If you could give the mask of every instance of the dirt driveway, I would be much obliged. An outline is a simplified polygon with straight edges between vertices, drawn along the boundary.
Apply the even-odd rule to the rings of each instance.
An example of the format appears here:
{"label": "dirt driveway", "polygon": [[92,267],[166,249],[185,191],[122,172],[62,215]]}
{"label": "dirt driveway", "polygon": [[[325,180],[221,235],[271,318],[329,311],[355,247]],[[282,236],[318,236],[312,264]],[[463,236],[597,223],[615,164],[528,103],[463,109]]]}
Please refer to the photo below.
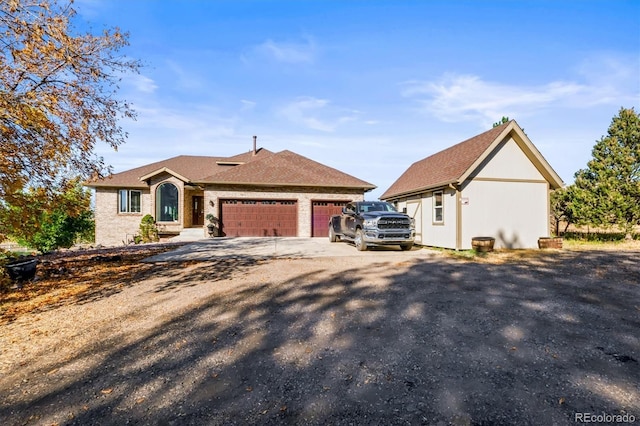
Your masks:
{"label": "dirt driveway", "polygon": [[446,425],[515,424],[576,424],[575,419],[640,420],[640,252],[545,252],[496,263],[455,259],[436,252],[371,251],[354,257],[258,258],[241,253],[231,257],[207,256],[203,260],[154,264],[154,273],[116,293],[22,317],[0,328],[0,418],[4,424],[202,425],[233,424],[434,424]]}

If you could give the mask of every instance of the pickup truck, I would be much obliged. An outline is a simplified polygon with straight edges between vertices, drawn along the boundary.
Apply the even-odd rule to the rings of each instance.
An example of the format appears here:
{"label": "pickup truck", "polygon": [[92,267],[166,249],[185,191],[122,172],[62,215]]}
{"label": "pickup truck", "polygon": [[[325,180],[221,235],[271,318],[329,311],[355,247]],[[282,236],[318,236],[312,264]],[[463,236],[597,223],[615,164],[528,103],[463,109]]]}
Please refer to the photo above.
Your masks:
{"label": "pickup truck", "polygon": [[364,201],[362,202],[351,202],[344,206],[341,215],[332,216],[329,223],[329,241],[334,242],[341,240],[353,241],[358,251],[366,251],[368,246],[379,245],[399,245],[402,250],[410,250],[414,244],[415,232],[414,220],[405,214],[397,212],[393,205],[386,202],[374,201]]}

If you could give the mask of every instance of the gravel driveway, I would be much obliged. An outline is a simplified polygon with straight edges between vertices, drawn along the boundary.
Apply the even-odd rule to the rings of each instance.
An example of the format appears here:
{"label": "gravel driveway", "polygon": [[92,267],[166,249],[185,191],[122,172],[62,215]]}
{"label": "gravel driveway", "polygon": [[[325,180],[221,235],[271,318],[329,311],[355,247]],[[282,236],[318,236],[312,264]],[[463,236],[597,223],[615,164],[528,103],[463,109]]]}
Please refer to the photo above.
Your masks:
{"label": "gravel driveway", "polygon": [[608,416],[601,419],[640,419],[640,252],[545,252],[498,264],[456,259],[425,250],[402,252],[378,250],[351,257],[266,258],[237,253],[230,257],[211,256],[179,263],[157,263],[155,275],[107,297],[29,315],[0,328],[0,417],[2,424],[147,425],[289,424],[435,424],[439,425],[524,424],[575,424],[576,416]]}
{"label": "gravel driveway", "polygon": [[[362,256],[372,256],[366,252],[357,251],[352,243],[344,242],[330,243],[327,238],[275,237],[256,238],[252,237],[241,237],[237,238],[218,238],[201,240],[181,247],[179,249],[154,256],[147,260],[152,262],[197,260],[202,261],[217,258],[227,257],[260,259],[281,258],[353,257]],[[392,256],[402,251],[398,245],[392,246],[369,247],[369,251],[375,252],[380,256]],[[417,248],[405,253],[405,258],[416,256],[424,256],[430,253],[438,253],[431,250]]]}

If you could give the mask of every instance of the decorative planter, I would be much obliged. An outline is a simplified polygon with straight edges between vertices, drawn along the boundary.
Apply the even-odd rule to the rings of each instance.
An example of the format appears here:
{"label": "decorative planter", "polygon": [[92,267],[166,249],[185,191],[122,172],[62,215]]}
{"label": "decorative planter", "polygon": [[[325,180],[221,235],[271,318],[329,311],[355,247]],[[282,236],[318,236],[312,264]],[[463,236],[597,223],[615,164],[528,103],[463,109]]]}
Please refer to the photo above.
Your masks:
{"label": "decorative planter", "polygon": [[540,237],[538,240],[538,245],[539,249],[563,249],[563,237]]}
{"label": "decorative planter", "polygon": [[205,216],[205,219],[209,222],[206,226],[207,228],[207,232],[210,238],[212,238],[220,236],[220,227],[221,223],[220,220],[211,213],[210,213]]}
{"label": "decorative planter", "polygon": [[219,236],[218,228],[214,225],[213,224],[209,224],[208,226],[207,224],[207,232],[208,234],[211,238]]}
{"label": "decorative planter", "polygon": [[480,252],[489,252],[493,251],[495,240],[495,238],[491,237],[472,237],[472,247],[475,251]]}
{"label": "decorative planter", "polygon": [[7,263],[5,266],[10,278],[14,281],[19,281],[17,282],[32,280],[35,276],[38,260],[34,258],[23,260],[18,260]]}

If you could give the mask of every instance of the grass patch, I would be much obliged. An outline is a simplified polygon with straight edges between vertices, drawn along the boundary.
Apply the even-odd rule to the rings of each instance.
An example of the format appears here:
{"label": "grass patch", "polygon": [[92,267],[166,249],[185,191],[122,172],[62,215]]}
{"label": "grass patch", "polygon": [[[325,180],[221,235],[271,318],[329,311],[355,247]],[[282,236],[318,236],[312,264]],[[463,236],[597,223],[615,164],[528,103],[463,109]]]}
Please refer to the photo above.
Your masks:
{"label": "grass patch", "polygon": [[621,250],[640,250],[640,240],[612,240],[608,241],[580,239],[567,239],[565,238],[563,242],[563,248],[569,250],[614,250],[612,251]]}
{"label": "grass patch", "polygon": [[465,250],[458,250],[445,248],[433,247],[428,247],[432,250],[438,251],[449,257],[469,260],[484,259],[489,257],[491,253],[489,252],[479,252],[475,250],[471,249]]}

